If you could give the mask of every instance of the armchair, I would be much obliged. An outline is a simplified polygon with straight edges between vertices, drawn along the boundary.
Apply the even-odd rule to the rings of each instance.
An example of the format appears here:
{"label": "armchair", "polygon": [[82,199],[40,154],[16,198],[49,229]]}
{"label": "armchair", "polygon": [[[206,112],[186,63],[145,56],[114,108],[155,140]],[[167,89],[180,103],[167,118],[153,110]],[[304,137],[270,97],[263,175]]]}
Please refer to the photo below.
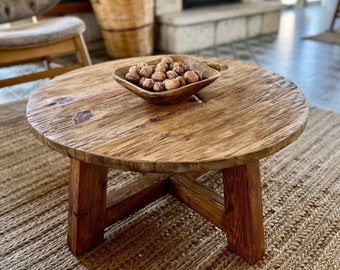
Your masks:
{"label": "armchair", "polygon": [[[47,64],[46,70],[31,74],[23,75],[17,77],[0,80],[0,87],[8,86],[30,81],[46,78],[50,78],[83,66],[91,65],[91,61],[82,34],[87,28],[82,20],[74,16],[44,17],[39,17],[45,12],[49,10],[57,4],[59,0],[0,0],[0,39],[0,67],[5,67],[25,63],[42,61]],[[50,64],[52,58],[56,56],[68,55],[71,54],[77,54],[78,63],[60,67],[52,68]]]}

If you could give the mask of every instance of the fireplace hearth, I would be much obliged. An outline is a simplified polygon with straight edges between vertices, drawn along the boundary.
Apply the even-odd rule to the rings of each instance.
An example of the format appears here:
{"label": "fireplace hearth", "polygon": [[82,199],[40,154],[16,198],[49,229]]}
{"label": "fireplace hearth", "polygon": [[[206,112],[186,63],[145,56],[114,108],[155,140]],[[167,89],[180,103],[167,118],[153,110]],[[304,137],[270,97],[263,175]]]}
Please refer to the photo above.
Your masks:
{"label": "fireplace hearth", "polygon": [[256,36],[277,32],[279,28],[280,17],[280,13],[283,6],[278,0],[269,1],[259,0],[174,0],[170,1],[166,0],[156,0],[156,18],[157,28],[155,42],[155,46],[158,52],[173,53],[194,53],[200,50]]}

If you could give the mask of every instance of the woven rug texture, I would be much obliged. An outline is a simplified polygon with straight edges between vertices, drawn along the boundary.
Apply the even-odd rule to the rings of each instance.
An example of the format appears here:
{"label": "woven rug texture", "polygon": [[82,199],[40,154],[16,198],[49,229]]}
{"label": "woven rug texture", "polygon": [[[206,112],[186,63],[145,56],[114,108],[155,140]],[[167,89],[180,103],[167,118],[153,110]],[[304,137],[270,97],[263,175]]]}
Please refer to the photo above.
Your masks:
{"label": "woven rug texture", "polygon": [[[25,117],[26,100],[0,106],[0,269],[177,269],[318,269],[340,269],[340,191],[340,115],[311,107],[308,126],[298,140],[284,149],[260,162],[261,168],[266,249],[266,254],[262,260],[252,266],[238,256],[228,250],[226,237],[224,233],[202,217],[169,195],[165,196],[141,210],[107,228],[105,232],[105,242],[96,248],[78,257],[73,256],[66,245],[67,232],[68,184],[69,160],[40,143],[31,133]],[[136,173],[111,170],[109,184],[111,190],[133,180]],[[213,170],[200,177],[199,180],[222,194],[221,172]]]}

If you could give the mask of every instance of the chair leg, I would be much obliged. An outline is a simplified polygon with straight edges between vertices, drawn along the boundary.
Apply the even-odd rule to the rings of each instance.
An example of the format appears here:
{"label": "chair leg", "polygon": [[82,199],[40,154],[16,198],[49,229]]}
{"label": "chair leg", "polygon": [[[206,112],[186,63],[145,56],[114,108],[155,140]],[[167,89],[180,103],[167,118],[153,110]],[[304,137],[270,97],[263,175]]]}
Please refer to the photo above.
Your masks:
{"label": "chair leg", "polygon": [[340,0],[338,0],[337,6],[336,6],[332,20],[330,28],[330,31],[333,31],[334,29],[335,22],[337,18],[340,18]]}
{"label": "chair leg", "polygon": [[45,67],[47,70],[51,70],[52,69],[51,64],[51,58],[48,56],[43,58],[43,63]]}
{"label": "chair leg", "polygon": [[78,60],[83,66],[87,66],[92,65],[91,59],[88,52],[84,39],[82,34],[79,34],[81,35],[75,37],[75,39],[76,45],[78,49],[78,53],[77,54]]}

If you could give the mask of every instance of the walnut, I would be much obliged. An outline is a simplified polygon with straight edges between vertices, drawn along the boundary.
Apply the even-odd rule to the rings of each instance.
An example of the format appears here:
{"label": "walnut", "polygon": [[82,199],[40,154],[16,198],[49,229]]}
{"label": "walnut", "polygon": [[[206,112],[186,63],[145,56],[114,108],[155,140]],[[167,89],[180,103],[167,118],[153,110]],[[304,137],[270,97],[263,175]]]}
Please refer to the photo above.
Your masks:
{"label": "walnut", "polygon": [[141,68],[139,73],[140,75],[140,76],[148,78],[150,78],[154,70],[153,69],[151,66],[145,66]]}
{"label": "walnut", "polygon": [[127,81],[128,80],[130,82],[134,83],[138,83],[140,79],[140,77],[138,73],[134,72],[128,72],[125,77]]}
{"label": "walnut", "polygon": [[132,66],[130,67],[128,72],[134,72],[139,74],[140,68],[136,66]]}
{"label": "walnut", "polygon": [[143,77],[139,80],[138,85],[143,88],[143,84],[146,78],[144,77]]}
{"label": "walnut", "polygon": [[164,56],[161,60],[157,65],[150,65],[145,62],[141,62],[136,65],[130,67],[129,70],[125,76],[125,79],[147,90],[158,92],[176,89],[185,85],[199,81],[204,79],[202,71],[198,70],[192,70],[182,62],[176,62],[169,56]]}
{"label": "walnut", "polygon": [[169,65],[169,64],[173,63],[173,59],[169,56],[165,56],[167,57],[163,57],[161,60],[161,62],[164,62]]}
{"label": "walnut", "polygon": [[203,80],[204,76],[202,71],[200,70],[194,70],[194,72],[198,75],[199,79],[200,80],[198,81]]}
{"label": "walnut", "polygon": [[155,81],[160,82],[164,81],[167,77],[166,73],[158,71],[156,71],[156,72],[152,74],[151,79],[153,79]]}
{"label": "walnut", "polygon": [[162,65],[160,66],[156,66],[155,68],[155,72],[161,72],[166,73],[167,69]]}
{"label": "walnut", "polygon": [[178,66],[174,66],[172,70],[176,72],[179,76],[183,75],[185,71],[184,70],[182,67]]}
{"label": "walnut", "polygon": [[193,83],[198,81],[199,79],[198,75],[193,71],[186,71],[184,75],[184,77],[188,84],[189,83]]}
{"label": "walnut", "polygon": [[180,87],[180,82],[176,79],[168,79],[164,81],[164,85],[166,90],[172,90],[176,89]]}
{"label": "walnut", "polygon": [[186,84],[186,80],[181,76],[177,76],[179,77],[176,77],[176,81],[177,79],[180,83],[180,87],[183,86],[187,85]]}
{"label": "walnut", "polygon": [[166,71],[169,69],[168,64],[164,62],[161,62],[157,64],[156,67],[156,68],[163,67],[164,67]]}
{"label": "walnut", "polygon": [[175,71],[171,70],[170,70],[166,72],[167,78],[170,79],[175,79],[178,75]]}
{"label": "walnut", "polygon": [[143,83],[142,87],[145,89],[149,90],[153,89],[154,83],[154,81],[152,79],[148,78],[146,78]]}
{"label": "walnut", "polygon": [[157,92],[165,91],[165,87],[163,82],[155,82],[153,88],[154,91]]}
{"label": "walnut", "polygon": [[139,69],[140,68],[147,66],[150,66],[148,64],[144,62],[141,62],[136,65]]}
{"label": "walnut", "polygon": [[187,71],[187,69],[185,65],[183,64],[185,63],[179,62],[174,62],[172,66],[172,69],[176,68],[174,67],[179,67],[186,71]]}

